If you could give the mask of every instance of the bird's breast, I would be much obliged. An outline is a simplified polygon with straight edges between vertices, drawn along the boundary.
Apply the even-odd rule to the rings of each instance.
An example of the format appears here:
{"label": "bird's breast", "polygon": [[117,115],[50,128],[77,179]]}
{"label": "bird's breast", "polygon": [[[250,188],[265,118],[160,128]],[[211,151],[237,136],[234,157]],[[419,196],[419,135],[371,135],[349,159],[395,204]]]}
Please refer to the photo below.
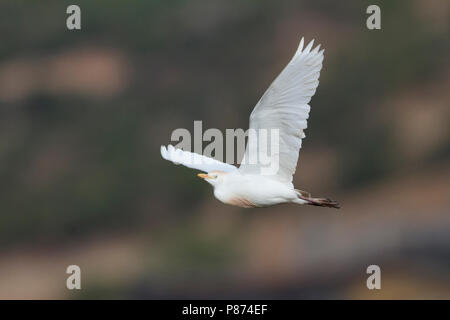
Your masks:
{"label": "bird's breast", "polygon": [[234,194],[228,190],[221,188],[217,188],[214,190],[214,194],[217,199],[226,204],[245,208],[252,208],[259,207],[249,199],[243,196]]}

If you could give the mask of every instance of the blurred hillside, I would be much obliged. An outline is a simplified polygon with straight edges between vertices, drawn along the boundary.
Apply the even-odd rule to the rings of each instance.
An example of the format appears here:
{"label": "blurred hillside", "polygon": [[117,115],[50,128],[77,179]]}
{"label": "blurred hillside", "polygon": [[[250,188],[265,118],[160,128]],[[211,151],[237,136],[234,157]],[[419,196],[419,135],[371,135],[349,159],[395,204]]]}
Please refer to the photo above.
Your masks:
{"label": "blurred hillside", "polygon": [[[382,11],[382,29],[374,32],[365,28],[367,1],[158,1],[78,1],[82,14],[82,31],[68,31],[65,25],[67,1],[10,1],[0,2],[0,260],[0,298],[330,298],[450,298],[450,107],[450,33],[450,2],[444,0],[422,1],[378,1]],[[250,210],[225,206],[213,198],[210,187],[196,177],[196,172],[161,160],[158,146],[169,143],[172,131],[177,128],[193,129],[193,120],[203,120],[203,128],[246,128],[252,108],[295,51],[301,36],[318,41],[326,51],[318,89],[311,102],[311,113],[295,179],[297,187],[338,200],[344,205],[339,212],[318,208],[287,206]],[[83,289],[75,294],[65,289],[65,268],[70,264],[79,264],[83,272]],[[368,291],[365,286],[367,265],[380,264],[383,274],[381,292]]]}

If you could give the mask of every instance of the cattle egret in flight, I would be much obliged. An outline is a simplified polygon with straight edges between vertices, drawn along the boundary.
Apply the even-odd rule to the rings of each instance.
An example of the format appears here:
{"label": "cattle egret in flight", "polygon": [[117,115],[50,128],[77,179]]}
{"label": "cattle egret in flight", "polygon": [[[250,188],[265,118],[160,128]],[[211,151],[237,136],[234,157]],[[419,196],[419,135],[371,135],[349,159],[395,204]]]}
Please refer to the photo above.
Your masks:
{"label": "cattle egret in flight", "polygon": [[[256,105],[251,114],[249,124],[250,130],[278,129],[278,136],[277,169],[275,173],[263,174],[263,164],[259,162],[261,149],[258,143],[261,136],[249,134],[247,145],[244,157],[239,168],[205,156],[175,148],[169,144],[167,148],[161,145],[161,154],[164,159],[195,169],[205,172],[197,175],[213,186],[215,197],[223,203],[248,208],[265,207],[283,203],[290,203],[339,208],[339,204],[335,201],[325,198],[314,198],[307,192],[295,189],[292,182],[292,178],[295,171],[302,140],[305,136],[304,131],[307,127],[307,121],[310,109],[309,103],[316,90],[324,56],[324,50],[319,51],[320,45],[312,49],[314,39],[304,49],[304,41],[302,37],[297,51],[291,60],[281,73],[270,86]],[[248,159],[258,159],[253,163]]]}

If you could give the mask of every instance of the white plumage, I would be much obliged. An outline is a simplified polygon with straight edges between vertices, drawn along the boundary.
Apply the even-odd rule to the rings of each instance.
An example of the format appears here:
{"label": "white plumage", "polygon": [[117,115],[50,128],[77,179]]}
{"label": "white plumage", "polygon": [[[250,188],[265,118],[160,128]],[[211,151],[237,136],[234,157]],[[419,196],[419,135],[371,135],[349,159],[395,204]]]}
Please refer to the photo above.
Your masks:
{"label": "white plumage", "polygon": [[164,159],[171,161],[175,164],[179,165],[180,164],[190,168],[200,170],[204,172],[218,171],[229,172],[237,172],[238,170],[235,166],[201,155],[195,153],[184,151],[180,149],[176,149],[171,145],[167,145],[169,147],[161,146],[161,154]]}
{"label": "white plumage", "polygon": [[[265,130],[277,129],[279,133],[278,152],[279,168],[274,174],[266,175],[261,174],[261,169],[268,164],[261,163],[263,148],[261,149],[258,135],[249,135],[247,146],[240,168],[197,154],[177,149],[170,145],[167,147],[161,146],[161,153],[163,158],[172,162],[203,171],[209,174],[198,174],[214,187],[214,194],[216,198],[225,203],[245,207],[263,207],[287,202],[339,208],[337,202],[323,198],[313,198],[306,192],[294,189],[292,178],[297,165],[299,151],[307,124],[310,108],[309,103],[316,90],[324,56],[324,50],[319,51],[320,45],[312,49],[314,39],[304,49],[304,39],[302,38],[299,46],[294,56],[277,78],[272,83],[256,105],[251,114],[249,127],[254,130],[267,129]],[[257,159],[256,163],[251,159]]]}

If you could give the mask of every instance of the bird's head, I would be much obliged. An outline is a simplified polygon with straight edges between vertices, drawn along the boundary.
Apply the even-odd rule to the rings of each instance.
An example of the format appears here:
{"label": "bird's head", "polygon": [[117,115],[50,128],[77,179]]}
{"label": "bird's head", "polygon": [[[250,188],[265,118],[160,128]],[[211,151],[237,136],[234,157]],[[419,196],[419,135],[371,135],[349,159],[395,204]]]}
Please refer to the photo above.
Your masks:
{"label": "bird's head", "polygon": [[198,178],[199,177],[203,179],[215,187],[223,182],[227,174],[227,172],[219,171],[212,171],[206,174],[202,173],[198,174]]}

